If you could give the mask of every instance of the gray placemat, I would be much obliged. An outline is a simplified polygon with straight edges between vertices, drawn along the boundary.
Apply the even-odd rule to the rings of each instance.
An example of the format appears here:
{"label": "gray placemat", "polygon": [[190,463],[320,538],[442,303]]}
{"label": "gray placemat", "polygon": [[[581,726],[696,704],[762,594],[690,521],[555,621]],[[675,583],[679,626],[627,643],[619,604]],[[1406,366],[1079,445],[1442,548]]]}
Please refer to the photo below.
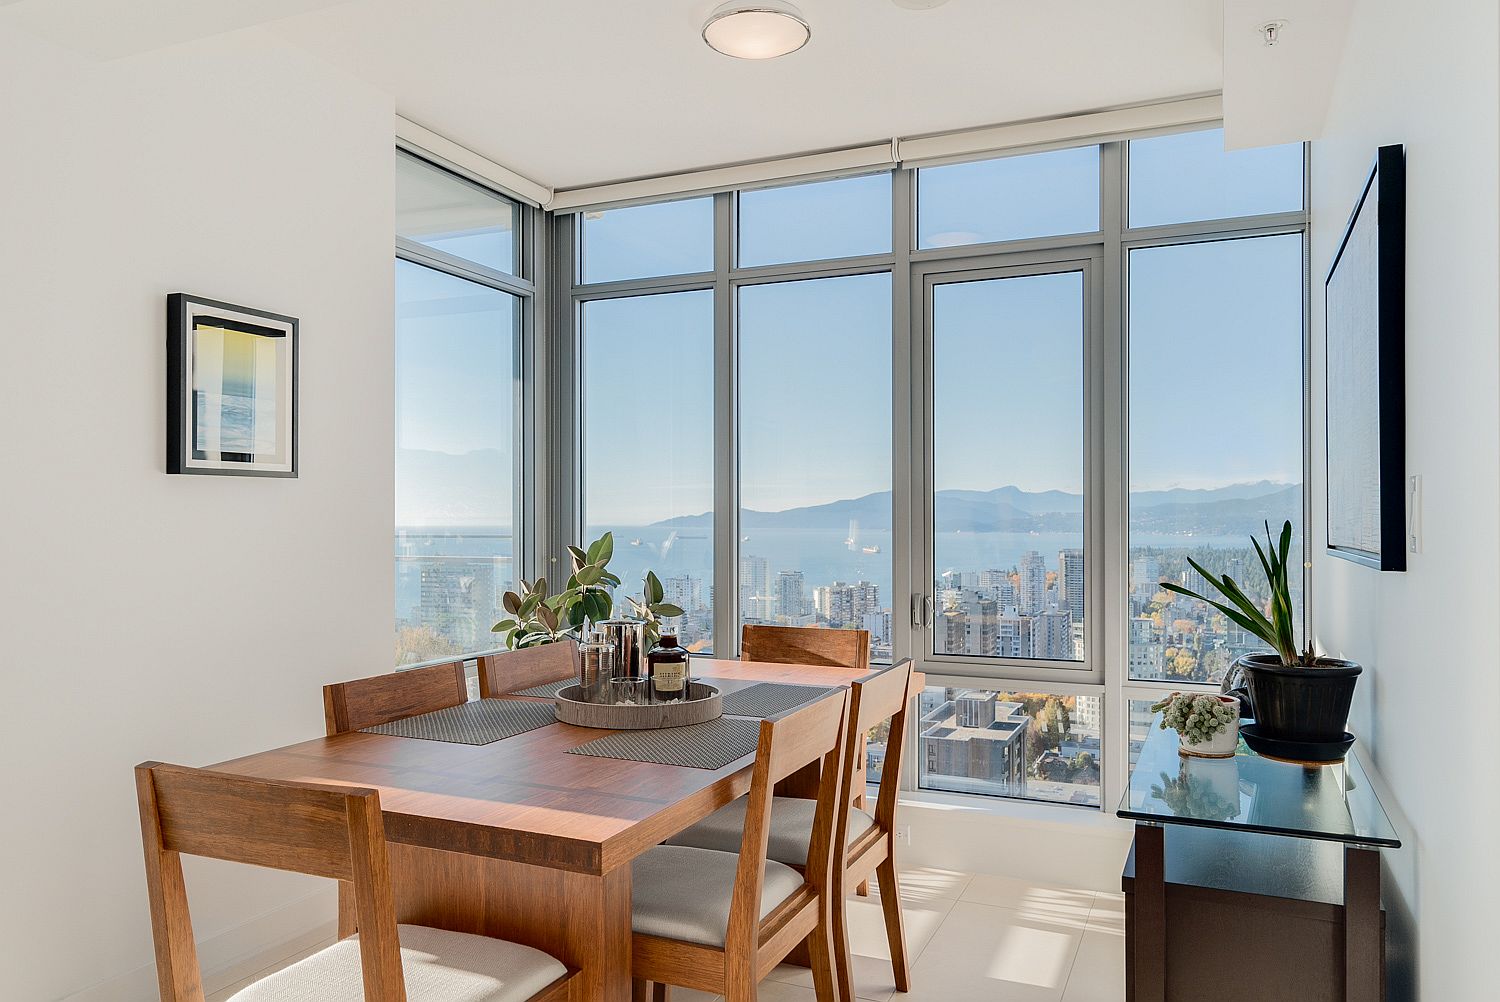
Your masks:
{"label": "gray placemat", "polygon": [[723,711],[726,715],[765,718],[805,704],[831,691],[829,687],[810,686],[774,683],[759,683],[754,685],[725,694],[723,698]]}
{"label": "gray placemat", "polygon": [[702,724],[649,730],[615,732],[569,750],[572,754],[704,769],[719,769],[744,756],[753,754],[757,750],[760,722],[750,719],[723,717]]}
{"label": "gray placemat", "polygon": [[553,704],[496,699],[481,699],[363,729],[364,732],[473,745],[484,745],[536,729],[556,722]]}
{"label": "gray placemat", "polygon": [[550,698],[557,696],[561,689],[577,683],[577,679],[569,677],[563,679],[538,685],[523,689],[511,691],[508,695],[527,696]]}

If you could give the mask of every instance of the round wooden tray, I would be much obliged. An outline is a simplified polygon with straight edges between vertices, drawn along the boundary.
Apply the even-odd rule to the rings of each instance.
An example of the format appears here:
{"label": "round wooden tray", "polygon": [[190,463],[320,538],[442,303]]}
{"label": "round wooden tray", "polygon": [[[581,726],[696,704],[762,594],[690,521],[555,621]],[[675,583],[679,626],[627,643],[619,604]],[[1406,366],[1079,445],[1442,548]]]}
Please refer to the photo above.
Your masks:
{"label": "round wooden tray", "polygon": [[574,698],[581,693],[578,685],[567,686],[560,690],[555,699],[557,719],[563,722],[586,727],[617,730],[638,729],[655,729],[704,723],[723,715],[722,695],[716,687],[700,682],[690,682],[690,700],[640,704],[603,704],[582,702]]}

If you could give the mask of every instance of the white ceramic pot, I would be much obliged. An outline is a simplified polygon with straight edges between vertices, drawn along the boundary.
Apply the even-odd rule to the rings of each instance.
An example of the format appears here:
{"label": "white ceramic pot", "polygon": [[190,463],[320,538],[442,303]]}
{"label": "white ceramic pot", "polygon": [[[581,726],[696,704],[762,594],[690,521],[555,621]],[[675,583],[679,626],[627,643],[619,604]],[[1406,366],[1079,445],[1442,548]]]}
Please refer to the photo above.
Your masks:
{"label": "white ceramic pot", "polygon": [[1179,732],[1180,755],[1208,758],[1229,758],[1235,754],[1239,739],[1239,698],[1222,694],[1214,697],[1229,705],[1235,714],[1224,730],[1215,735],[1207,741],[1194,744],[1189,743],[1187,736]]}

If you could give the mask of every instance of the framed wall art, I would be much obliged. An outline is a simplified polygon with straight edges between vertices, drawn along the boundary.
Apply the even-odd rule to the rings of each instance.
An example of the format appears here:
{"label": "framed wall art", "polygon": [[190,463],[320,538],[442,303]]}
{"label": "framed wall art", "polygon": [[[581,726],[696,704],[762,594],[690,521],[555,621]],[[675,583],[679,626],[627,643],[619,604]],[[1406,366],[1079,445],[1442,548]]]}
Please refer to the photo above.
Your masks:
{"label": "framed wall art", "polygon": [[167,466],[167,473],[283,477],[297,477],[298,322],[295,318],[179,293],[168,296],[167,323]]}
{"label": "framed wall art", "polygon": [[1328,553],[1386,571],[1406,570],[1405,527],[1404,371],[1405,157],[1402,145],[1381,146],[1325,279],[1325,371]]}

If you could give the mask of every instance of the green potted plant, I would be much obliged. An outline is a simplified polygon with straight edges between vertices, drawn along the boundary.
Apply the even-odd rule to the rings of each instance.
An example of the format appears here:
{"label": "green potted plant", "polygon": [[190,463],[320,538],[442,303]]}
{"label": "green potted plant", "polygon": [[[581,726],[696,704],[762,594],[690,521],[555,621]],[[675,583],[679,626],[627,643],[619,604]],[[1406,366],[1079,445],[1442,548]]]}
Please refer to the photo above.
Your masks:
{"label": "green potted plant", "polygon": [[1160,728],[1174,730],[1179,734],[1180,755],[1210,758],[1228,758],[1234,755],[1238,745],[1240,709],[1238,697],[1228,695],[1197,693],[1173,693],[1151,707],[1152,711],[1163,713]]}
{"label": "green potted plant", "polygon": [[492,627],[509,649],[517,650],[556,642],[566,637],[581,637],[587,625],[608,619],[613,609],[612,589],[620,584],[620,579],[606,567],[613,556],[613,534],[607,532],[585,549],[569,546],[572,571],[562,591],[550,595],[545,577],[539,577],[533,582],[521,581],[519,591],[504,593],[502,606],[509,615]]}
{"label": "green potted plant", "polygon": [[1171,582],[1160,582],[1166,590],[1209,603],[1240,627],[1264,642],[1275,652],[1243,655],[1231,669],[1243,671],[1257,735],[1274,741],[1310,745],[1337,745],[1345,742],[1347,719],[1361,665],[1350,661],[1318,656],[1311,643],[1299,650],[1295,635],[1295,617],[1290,591],[1288,562],[1293,527],[1288,520],[1274,544],[1267,522],[1265,548],[1252,536],[1252,541],[1269,586],[1270,596],[1265,608],[1257,606],[1228,575],[1216,575],[1189,558],[1190,565],[1224,597],[1220,602]]}

